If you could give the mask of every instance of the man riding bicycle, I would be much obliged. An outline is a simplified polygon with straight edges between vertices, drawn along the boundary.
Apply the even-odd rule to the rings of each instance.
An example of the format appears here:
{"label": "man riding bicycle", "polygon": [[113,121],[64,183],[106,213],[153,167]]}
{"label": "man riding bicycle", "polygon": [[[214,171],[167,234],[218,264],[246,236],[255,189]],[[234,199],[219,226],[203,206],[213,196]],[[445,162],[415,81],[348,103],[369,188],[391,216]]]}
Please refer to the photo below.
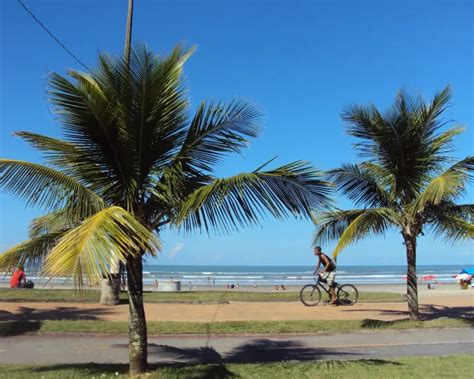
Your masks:
{"label": "man riding bicycle", "polygon": [[[329,304],[337,304],[337,300],[335,288],[336,286],[335,280],[336,270],[336,265],[333,260],[323,253],[320,246],[314,247],[314,255],[318,257],[318,262],[313,273],[314,276],[317,273],[321,281],[326,282],[330,288],[331,300]],[[323,271],[318,271],[321,265],[323,266]]]}

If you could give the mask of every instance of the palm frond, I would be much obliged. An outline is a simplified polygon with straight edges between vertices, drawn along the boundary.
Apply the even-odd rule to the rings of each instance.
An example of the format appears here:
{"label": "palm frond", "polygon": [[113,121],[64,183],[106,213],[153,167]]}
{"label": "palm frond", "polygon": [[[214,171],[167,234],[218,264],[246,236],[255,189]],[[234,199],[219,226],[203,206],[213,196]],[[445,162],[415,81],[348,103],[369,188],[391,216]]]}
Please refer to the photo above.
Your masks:
{"label": "palm frond", "polygon": [[[179,208],[180,204],[185,199],[193,192],[203,186],[210,184],[215,177],[208,175],[202,175],[198,173],[190,174],[185,172],[181,163],[176,163],[171,166],[164,168],[161,173],[162,175],[156,180],[150,179],[147,191],[149,197],[146,203],[146,207],[150,210],[152,215],[156,214],[160,214],[164,215],[164,211],[170,215],[174,213]],[[157,221],[154,216],[152,216],[153,221]]]}
{"label": "palm frond", "polygon": [[132,93],[134,97],[132,104],[129,123],[133,124],[128,127],[135,145],[136,157],[141,174],[146,173],[156,167],[161,168],[169,164],[170,160],[179,149],[179,143],[185,135],[185,125],[188,118],[187,111],[189,104],[187,96],[187,90],[183,83],[183,65],[192,54],[196,48],[185,50],[179,44],[169,56],[162,58],[155,55],[144,46],[138,46],[133,49],[129,66],[125,69],[131,70],[133,76],[127,80],[133,87]]}
{"label": "palm frond", "polygon": [[399,225],[400,220],[398,215],[390,208],[374,208],[370,209],[345,211],[336,211],[322,214],[318,226],[314,241],[316,244],[323,238],[327,240],[332,239],[339,239],[333,253],[333,258],[337,259],[338,254],[346,247],[350,244],[365,237],[370,234],[384,234],[390,227]]}
{"label": "palm frond", "polygon": [[[64,161],[64,157],[75,156],[78,154],[76,146],[66,141],[30,132],[21,131],[13,134],[25,140],[35,148],[45,153],[45,157],[48,162],[61,168],[72,162],[69,160]],[[81,155],[81,160],[85,157]]]}
{"label": "palm frond", "polygon": [[[87,161],[93,170],[86,180],[98,190],[108,188],[104,196],[110,204],[117,201],[131,210],[149,186],[149,178],[155,171],[168,165],[179,149],[186,136],[186,128],[188,101],[182,77],[182,66],[195,49],[185,51],[178,45],[168,57],[160,57],[154,54],[143,45],[137,45],[132,50],[129,63],[122,56],[112,57],[102,53],[99,57],[99,68],[90,74],[69,70],[71,81],[56,74],[50,75],[50,99],[58,116],[67,141],[73,144],[76,149],[87,156]],[[108,177],[109,184],[100,183],[98,179]],[[87,170],[81,169],[78,174],[88,174]],[[95,175],[98,169],[107,175]]]}
{"label": "palm frond", "polygon": [[[53,106],[53,110],[58,116],[66,141],[71,143],[78,149],[85,154],[93,169],[99,168],[101,172],[106,172],[110,183],[109,192],[114,192],[114,197],[122,197],[121,202],[129,207],[133,201],[134,192],[136,188],[136,161],[133,157],[129,135],[124,125],[123,119],[127,116],[127,108],[117,97],[113,91],[106,92],[99,84],[96,79],[87,74],[71,71],[76,82],[72,82],[57,74],[50,74],[49,79],[49,99]],[[96,85],[90,85],[92,81],[97,81]]]}
{"label": "palm frond", "polygon": [[227,231],[259,223],[267,211],[274,217],[281,218],[290,215],[296,217],[310,217],[312,209],[326,209],[331,202],[328,196],[331,192],[329,184],[321,179],[321,173],[304,162],[294,162],[271,171],[246,173],[223,179],[216,179],[211,184],[202,186],[190,194],[181,205],[175,221],[176,224],[183,224],[185,230],[204,229],[208,232],[210,228]]}
{"label": "palm frond", "polygon": [[160,242],[154,234],[131,214],[122,208],[114,206],[105,209],[88,218],[77,227],[67,232],[54,247],[46,258],[43,267],[43,275],[50,276],[62,276],[73,279],[76,286],[82,287],[85,279],[90,283],[95,281],[102,276],[110,273],[110,261],[118,261],[126,263],[127,258],[146,251],[153,254],[161,248]]}
{"label": "palm frond", "polygon": [[246,137],[257,135],[258,129],[255,123],[259,114],[253,107],[242,101],[233,101],[229,105],[215,104],[208,105],[201,103],[191,124],[181,143],[181,148],[167,167],[160,167],[158,172],[159,180],[148,179],[147,190],[151,195],[147,206],[161,209],[165,206],[172,214],[178,203],[185,199],[194,191],[203,186],[209,185],[213,178],[203,171],[213,172],[213,167],[222,157],[225,153],[237,152],[248,144]]}
{"label": "palm frond", "polygon": [[464,219],[444,214],[441,214],[432,221],[430,225],[436,238],[441,238],[445,240],[453,243],[465,240],[474,240],[474,225],[471,218],[470,222]]}
{"label": "palm frond", "polygon": [[474,204],[456,204],[449,202],[444,202],[433,208],[434,208],[434,213],[432,209],[429,209],[430,213],[428,213],[428,218],[433,218],[437,217],[437,215],[441,213],[449,216],[459,218],[464,220],[470,223],[474,223]]}
{"label": "palm frond", "polygon": [[[389,178],[380,175],[381,167],[374,164],[369,169],[364,165],[345,164],[340,168],[328,171],[328,176],[336,185],[338,190],[340,191],[350,199],[354,201],[355,205],[363,204],[369,207],[383,207],[387,206],[393,202],[393,197],[384,189],[384,182],[388,182]],[[375,169],[378,169],[378,175],[375,175]]]}
{"label": "palm frond", "polygon": [[458,197],[465,191],[465,187],[474,172],[474,157],[471,156],[457,162],[446,170],[440,175],[432,179],[423,192],[415,199],[410,207],[411,214],[416,214],[422,212],[427,204],[439,205],[444,200],[449,201]]}
{"label": "palm frond", "polygon": [[466,128],[459,126],[450,128],[443,132],[432,137],[427,143],[432,150],[432,157],[439,157],[439,163],[444,163],[446,160],[445,154],[453,151],[452,144],[452,140],[463,132]]}
{"label": "palm frond", "polygon": [[421,118],[424,124],[424,128],[427,135],[429,137],[433,136],[444,124],[440,119],[440,117],[446,110],[448,106],[452,96],[451,88],[448,84],[445,88],[438,93],[435,94],[432,100],[428,106],[422,102],[422,107],[421,105],[422,112],[422,116]]}
{"label": "palm frond", "polygon": [[363,213],[366,209],[344,210],[337,209],[325,212],[312,212],[312,221],[316,227],[316,231],[312,241],[314,246],[327,244],[340,238],[351,222]]}
{"label": "palm frond", "polygon": [[79,225],[84,219],[78,217],[78,214],[72,213],[67,209],[60,209],[58,210],[33,219],[29,227],[29,238],[36,238],[46,234],[48,234],[60,232],[64,232],[73,228]]}
{"label": "palm frond", "polygon": [[94,78],[107,94],[109,101],[113,98],[115,102],[121,105],[120,111],[117,117],[127,135],[124,140],[128,142],[129,160],[133,162],[140,188],[142,181],[146,181],[148,173],[154,168],[166,166],[179,149],[180,143],[185,137],[185,129],[187,118],[188,99],[186,95],[187,91],[182,78],[183,65],[196,49],[184,50],[181,46],[177,46],[168,57],[160,57],[151,52],[145,45],[136,45],[132,50],[129,63],[121,57],[110,57],[102,53],[99,58],[99,69]]}
{"label": "palm frond", "polygon": [[237,152],[248,146],[248,137],[257,137],[259,129],[257,125],[257,121],[260,117],[260,113],[252,106],[244,101],[234,100],[229,105],[210,103],[208,106],[205,102],[201,103],[191,123],[185,140],[180,151],[175,158],[175,162],[179,162],[195,170],[203,170],[212,172],[212,166],[219,162],[224,153]]}
{"label": "palm frond", "polygon": [[75,180],[59,171],[34,163],[16,160],[6,159],[0,159],[0,188],[26,201],[28,205],[36,205],[51,210],[67,207],[73,213],[85,216],[92,214],[104,208],[104,202],[99,196]]}
{"label": "palm frond", "polygon": [[45,136],[39,134],[21,131],[14,134],[25,140],[34,147],[43,152],[46,162],[56,167],[63,173],[82,183],[87,183],[88,187],[105,199],[109,191],[113,184],[109,176],[87,151],[83,151],[78,145],[62,140]]}
{"label": "palm frond", "polygon": [[448,87],[436,95],[430,104],[426,104],[420,96],[414,97],[403,91],[399,92],[392,107],[385,114],[380,113],[374,105],[364,106],[353,106],[346,109],[342,116],[348,125],[348,133],[358,138],[359,142],[354,145],[360,155],[388,171],[394,180],[391,193],[395,194],[398,198],[409,202],[423,189],[423,185],[433,172],[438,171],[446,161],[451,139],[460,132],[457,127],[440,134],[440,129],[446,123],[440,118],[445,111],[450,98],[450,92]]}
{"label": "palm frond", "polygon": [[358,216],[349,224],[340,237],[333,252],[333,258],[337,259],[338,254],[346,247],[350,244],[371,234],[380,235],[385,233],[390,226],[399,225],[399,217],[392,209],[386,208],[373,208],[366,210]]}
{"label": "palm frond", "polygon": [[64,233],[58,232],[46,234],[33,238],[31,238],[12,247],[0,254],[0,267],[2,270],[9,271],[21,265],[25,266],[28,269],[37,270],[40,266],[44,259]]}

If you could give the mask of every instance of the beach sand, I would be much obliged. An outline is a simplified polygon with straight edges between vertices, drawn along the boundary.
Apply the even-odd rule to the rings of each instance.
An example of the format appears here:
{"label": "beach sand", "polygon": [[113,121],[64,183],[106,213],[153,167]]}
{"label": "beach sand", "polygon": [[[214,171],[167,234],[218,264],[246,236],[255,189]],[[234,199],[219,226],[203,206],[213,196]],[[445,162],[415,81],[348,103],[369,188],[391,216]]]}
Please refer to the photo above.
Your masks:
{"label": "beach sand", "polygon": [[[368,303],[358,303],[352,306],[331,306],[322,304],[315,307],[306,307],[299,302],[242,302],[232,301],[225,304],[191,304],[145,303],[147,321],[173,321],[196,322],[268,320],[326,320],[347,319],[358,320],[367,319],[390,320],[402,319],[408,317],[406,302]],[[128,304],[122,304],[115,306],[102,306],[98,304],[82,303],[41,303],[37,302],[21,303],[0,302],[0,320],[16,320],[75,319],[117,321],[126,321],[128,317]],[[420,291],[420,310],[425,316],[448,317],[474,317],[474,289],[462,290],[453,288],[449,289],[426,291]]]}

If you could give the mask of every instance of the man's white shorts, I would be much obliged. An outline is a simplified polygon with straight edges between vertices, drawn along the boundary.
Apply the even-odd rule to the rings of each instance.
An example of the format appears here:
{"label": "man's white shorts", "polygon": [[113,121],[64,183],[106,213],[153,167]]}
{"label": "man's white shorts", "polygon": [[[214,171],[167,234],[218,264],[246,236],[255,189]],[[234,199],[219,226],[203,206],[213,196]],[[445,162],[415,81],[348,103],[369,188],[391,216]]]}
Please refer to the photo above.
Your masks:
{"label": "man's white shorts", "polygon": [[332,271],[330,272],[325,272],[320,275],[321,279],[322,279],[326,280],[328,285],[331,286],[332,286],[335,280],[336,271]]}

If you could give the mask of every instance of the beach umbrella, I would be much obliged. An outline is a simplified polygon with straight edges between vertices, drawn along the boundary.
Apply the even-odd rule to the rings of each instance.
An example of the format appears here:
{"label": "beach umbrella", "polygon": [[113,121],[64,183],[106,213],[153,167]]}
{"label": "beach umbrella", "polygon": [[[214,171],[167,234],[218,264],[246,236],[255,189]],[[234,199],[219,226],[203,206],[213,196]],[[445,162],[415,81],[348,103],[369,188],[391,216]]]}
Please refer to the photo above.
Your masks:
{"label": "beach umbrella", "polygon": [[470,275],[466,273],[464,273],[457,275],[455,278],[456,280],[461,281],[461,280],[465,281],[469,281],[471,279],[471,275]]}
{"label": "beach umbrella", "polygon": [[436,279],[437,276],[435,275],[425,275],[421,277],[421,280],[424,281],[428,281]]}

